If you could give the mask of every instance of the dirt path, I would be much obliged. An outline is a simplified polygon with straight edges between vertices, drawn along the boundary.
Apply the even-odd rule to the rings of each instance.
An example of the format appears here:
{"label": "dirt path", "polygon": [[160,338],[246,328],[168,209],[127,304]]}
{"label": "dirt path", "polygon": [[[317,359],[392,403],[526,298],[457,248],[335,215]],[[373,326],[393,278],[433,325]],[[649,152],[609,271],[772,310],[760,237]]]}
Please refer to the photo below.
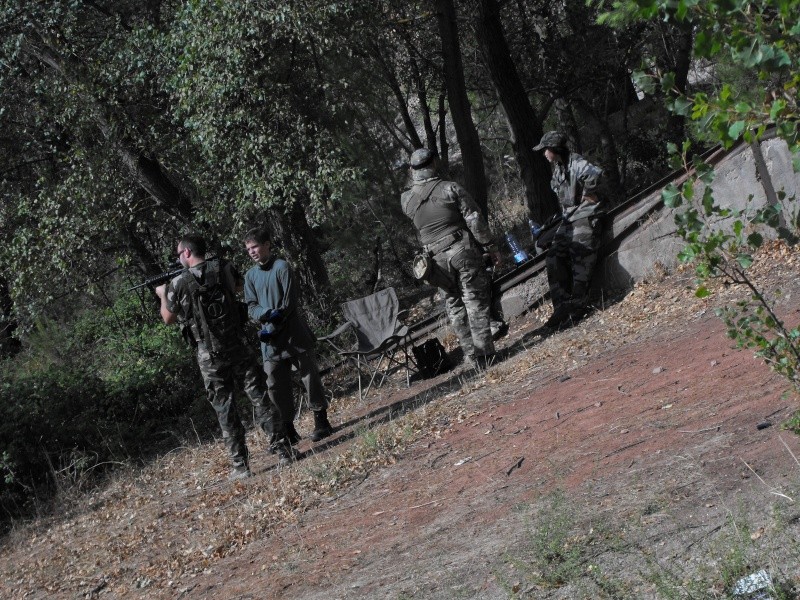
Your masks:
{"label": "dirt path", "polygon": [[[787,384],[746,351],[734,350],[710,304],[690,297],[685,278],[674,277],[662,283],[640,287],[623,301],[572,329],[543,340],[529,335],[539,316],[517,324],[504,343],[509,357],[475,378],[461,370],[383,394],[348,416],[338,434],[318,457],[343,452],[357,437],[386,422],[403,424],[404,415],[416,415],[426,428],[387,465],[370,469],[361,480],[337,490],[287,521],[242,535],[247,542],[234,551],[209,551],[202,566],[144,580],[142,573],[156,573],[160,563],[180,562],[178,549],[218,502],[217,514],[268,512],[275,507],[260,504],[260,490],[283,483],[271,467],[234,493],[226,486],[203,487],[210,468],[208,454],[192,455],[196,490],[190,480],[138,482],[133,487],[151,486],[134,508],[121,491],[116,492],[132,514],[127,525],[106,526],[100,517],[111,501],[4,548],[0,568],[13,597],[314,598],[444,598],[631,598],[722,597],[738,577],[765,567],[784,585],[800,585],[800,439],[777,426],[797,409],[797,397],[785,395]],[[84,564],[83,584],[59,585],[64,549],[53,546],[58,526],[74,547],[86,547],[92,522],[98,543]],[[130,556],[99,551],[139,523],[160,522],[152,541]],[[207,527],[210,537],[248,524],[233,516]],[[164,469],[163,478],[186,466],[189,456]],[[789,298],[784,307],[791,323],[799,317]],[[45,575],[20,574],[35,561]],[[314,470],[316,456],[291,468]],[[191,518],[159,519],[162,514],[192,514]],[[795,284],[792,269],[784,274],[784,283]]]}
{"label": "dirt path", "polygon": [[[521,353],[490,369],[474,390],[465,393],[450,418],[404,454],[397,463],[372,474],[356,488],[281,531],[264,547],[253,545],[244,556],[221,563],[214,571],[233,575],[224,585],[216,577],[200,578],[191,596],[217,598],[222,584],[228,597],[244,597],[260,588],[273,598],[418,598],[597,597],[602,588],[591,576],[585,584],[547,585],[530,558],[527,568],[516,566],[536,540],[537,517],[558,499],[562,513],[548,518],[568,517],[576,543],[596,543],[599,554],[586,556],[579,571],[593,564],[622,590],[617,597],[638,598],[656,594],[655,587],[639,571],[678,562],[680,574],[703,565],[732,516],[749,520],[753,530],[769,525],[775,501],[791,514],[788,535],[797,541],[799,513],[795,504],[774,492],[797,498],[800,476],[800,441],[775,427],[797,408],[793,398],[785,398],[786,383],[746,352],[733,349],[721,322],[706,309],[674,320],[669,326],[642,330],[631,342],[603,351],[576,367],[567,362],[554,370]],[[592,328],[603,328],[597,315],[595,320],[545,343],[562,351]],[[604,529],[623,550],[609,550],[588,531]],[[250,567],[267,561],[269,577]],[[796,566],[787,574],[800,576]]]}

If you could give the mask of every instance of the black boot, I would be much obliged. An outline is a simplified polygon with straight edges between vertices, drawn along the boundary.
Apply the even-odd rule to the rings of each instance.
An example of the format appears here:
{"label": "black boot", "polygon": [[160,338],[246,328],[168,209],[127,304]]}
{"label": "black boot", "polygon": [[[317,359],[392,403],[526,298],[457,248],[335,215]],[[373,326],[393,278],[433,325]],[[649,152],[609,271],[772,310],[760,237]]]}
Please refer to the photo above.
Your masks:
{"label": "black boot", "polygon": [[293,422],[286,424],[287,439],[290,445],[294,445],[302,439],[300,435],[296,430]]}
{"label": "black boot", "polygon": [[333,433],[333,428],[329,422],[327,417],[327,413],[326,409],[320,409],[322,410],[313,411],[314,419],[314,430],[310,435],[310,439],[315,442],[327,437]]}
{"label": "black boot", "polygon": [[279,466],[289,466],[301,458],[301,454],[288,443],[280,443],[274,446],[272,450],[278,457],[278,462]]}
{"label": "black boot", "polygon": [[570,304],[564,303],[555,308],[553,313],[543,326],[545,328],[556,330],[563,328],[570,323],[571,319],[570,308]]}

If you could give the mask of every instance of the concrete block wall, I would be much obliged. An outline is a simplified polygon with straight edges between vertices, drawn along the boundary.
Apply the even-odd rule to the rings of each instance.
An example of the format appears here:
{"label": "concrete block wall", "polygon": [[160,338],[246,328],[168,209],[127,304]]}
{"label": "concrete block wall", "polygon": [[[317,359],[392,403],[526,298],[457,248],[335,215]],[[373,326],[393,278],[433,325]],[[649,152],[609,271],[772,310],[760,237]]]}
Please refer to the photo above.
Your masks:
{"label": "concrete block wall", "polygon": [[[787,220],[797,213],[797,193],[800,188],[800,175],[793,172],[791,157],[786,143],[781,140],[769,139],[760,144],[766,168],[766,182],[758,168],[757,157],[750,146],[744,144],[723,157],[715,168],[715,176],[712,186],[715,200],[720,207],[752,211],[764,206],[768,201],[767,193],[770,183],[776,191],[783,190],[787,198],[781,202]],[[622,241],[618,249],[606,258],[598,267],[597,284],[610,289],[631,284],[646,278],[662,267],[671,270],[677,265],[677,255],[685,243],[676,235],[675,211],[662,206],[649,214],[643,223]],[[641,210],[614,224],[614,234],[618,234],[643,213],[660,203],[660,191],[656,191],[641,202]],[[713,224],[718,227],[731,227],[733,219],[726,219]],[[775,231],[762,228],[761,232],[766,236],[775,237]],[[695,191],[697,198],[703,194],[702,184]]]}

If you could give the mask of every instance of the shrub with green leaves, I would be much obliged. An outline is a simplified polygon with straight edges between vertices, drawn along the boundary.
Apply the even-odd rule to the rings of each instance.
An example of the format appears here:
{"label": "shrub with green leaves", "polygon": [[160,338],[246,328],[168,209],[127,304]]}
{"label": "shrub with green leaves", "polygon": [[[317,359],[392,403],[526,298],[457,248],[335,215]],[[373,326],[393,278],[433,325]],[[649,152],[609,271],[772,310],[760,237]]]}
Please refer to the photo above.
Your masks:
{"label": "shrub with green leaves", "polygon": [[172,448],[197,431],[202,435],[216,431],[213,412],[208,408],[194,357],[175,328],[166,327],[134,295],[122,296],[111,306],[87,311],[69,326],[44,321],[30,336],[27,351],[13,360],[6,360],[0,378],[0,470],[0,505],[5,515],[25,515],[32,501],[49,498],[60,479],[75,482],[85,473],[102,474],[99,465],[140,459]]}
{"label": "shrub with green leaves", "polygon": [[[602,18],[617,25],[640,19],[660,19],[680,25],[689,24],[694,32],[693,57],[731,79],[685,92],[677,89],[673,73],[656,73],[646,67],[633,75],[639,87],[647,93],[663,92],[672,112],[690,119],[696,140],[717,143],[728,149],[740,140],[757,143],[772,126],[776,136],[787,143],[796,171],[800,170],[800,141],[798,137],[798,97],[800,93],[800,0],[762,0],[754,3],[737,0],[623,0],[614,2],[614,9]],[[740,211],[717,203],[712,187],[714,168],[692,153],[693,143],[687,140],[681,147],[670,145],[674,166],[685,168],[688,177],[682,185],[669,184],[661,193],[666,206],[677,210],[675,219],[679,235],[688,243],[678,256],[682,262],[695,264],[698,281],[697,296],[708,296],[707,282],[717,277],[748,288],[750,298],[716,311],[739,346],[754,349],[758,355],[800,391],[800,328],[787,326],[776,314],[773,301],[755,285],[748,273],[755,252],[762,246],[766,235],[794,238],[797,220],[791,214],[787,224],[780,221],[789,210],[787,206],[748,206]],[[781,192],[778,199],[783,205],[794,200]]]}

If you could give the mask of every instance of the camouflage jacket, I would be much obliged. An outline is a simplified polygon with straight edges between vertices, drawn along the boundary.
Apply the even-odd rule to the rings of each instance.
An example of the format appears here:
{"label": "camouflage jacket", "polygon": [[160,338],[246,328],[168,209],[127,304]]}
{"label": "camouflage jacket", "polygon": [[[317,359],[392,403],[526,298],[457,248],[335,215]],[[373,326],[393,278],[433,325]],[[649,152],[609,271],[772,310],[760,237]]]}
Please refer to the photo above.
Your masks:
{"label": "camouflage jacket", "polygon": [[595,193],[603,173],[602,169],[592,164],[579,154],[570,153],[566,166],[559,162],[554,163],[551,181],[551,187],[556,194],[563,211],[579,204],[584,194]]}
{"label": "camouflage jacket", "polygon": [[414,180],[412,187],[401,196],[401,209],[414,223],[423,246],[428,246],[445,237],[458,231],[468,230],[477,242],[485,246],[492,244],[492,237],[487,223],[474,200],[464,188],[455,182],[442,180],[430,168],[413,172]]}

